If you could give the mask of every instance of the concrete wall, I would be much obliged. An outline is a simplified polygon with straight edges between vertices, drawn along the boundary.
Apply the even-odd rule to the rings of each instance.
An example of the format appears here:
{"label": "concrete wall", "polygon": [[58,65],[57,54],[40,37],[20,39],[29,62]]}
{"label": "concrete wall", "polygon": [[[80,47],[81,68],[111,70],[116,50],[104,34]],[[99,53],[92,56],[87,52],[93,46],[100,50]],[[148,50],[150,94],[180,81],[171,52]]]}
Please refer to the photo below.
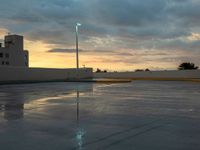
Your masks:
{"label": "concrete wall", "polygon": [[110,73],[94,73],[94,78],[130,78],[134,79],[147,78],[156,78],[165,79],[163,78],[170,79],[187,79],[196,78],[200,78],[200,70],[184,70],[180,71],[156,71],[138,72],[116,72]]}
{"label": "concrete wall", "polygon": [[79,69],[78,71],[75,69],[53,69],[39,68],[35,68],[17,67],[0,67],[0,83],[11,83],[20,82],[40,82],[51,81],[63,81],[80,78],[80,79],[91,78],[92,78],[93,75],[92,70],[91,68],[87,68]]}

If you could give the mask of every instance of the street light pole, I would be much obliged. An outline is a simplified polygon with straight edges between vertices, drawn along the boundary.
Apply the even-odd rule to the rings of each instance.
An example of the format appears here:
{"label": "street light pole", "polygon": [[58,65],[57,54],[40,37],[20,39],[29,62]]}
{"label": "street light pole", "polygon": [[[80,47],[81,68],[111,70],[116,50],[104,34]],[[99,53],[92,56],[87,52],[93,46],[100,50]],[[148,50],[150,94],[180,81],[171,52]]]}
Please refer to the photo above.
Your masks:
{"label": "street light pole", "polygon": [[79,68],[79,50],[78,47],[79,49],[78,44],[78,27],[82,25],[79,23],[77,23],[76,26],[76,61],[77,71]]}

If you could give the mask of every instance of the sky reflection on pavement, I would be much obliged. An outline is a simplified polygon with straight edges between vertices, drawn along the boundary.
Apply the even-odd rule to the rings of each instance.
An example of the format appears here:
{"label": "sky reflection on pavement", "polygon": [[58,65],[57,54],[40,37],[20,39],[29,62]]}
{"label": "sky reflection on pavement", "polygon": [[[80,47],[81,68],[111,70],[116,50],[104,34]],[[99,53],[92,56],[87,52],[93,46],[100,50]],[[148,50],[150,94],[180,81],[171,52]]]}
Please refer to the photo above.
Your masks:
{"label": "sky reflection on pavement", "polygon": [[57,149],[62,150],[85,149],[89,150],[94,149],[107,149],[111,150],[132,149],[184,149],[199,149],[200,145],[199,141],[200,137],[200,84],[196,84],[183,82],[139,81],[135,81],[131,83],[119,84],[104,84],[82,83],[47,83],[35,84],[13,85],[0,85],[0,140],[1,150],[11,150],[15,149],[26,150],[45,150],[43,149],[53,150]]}

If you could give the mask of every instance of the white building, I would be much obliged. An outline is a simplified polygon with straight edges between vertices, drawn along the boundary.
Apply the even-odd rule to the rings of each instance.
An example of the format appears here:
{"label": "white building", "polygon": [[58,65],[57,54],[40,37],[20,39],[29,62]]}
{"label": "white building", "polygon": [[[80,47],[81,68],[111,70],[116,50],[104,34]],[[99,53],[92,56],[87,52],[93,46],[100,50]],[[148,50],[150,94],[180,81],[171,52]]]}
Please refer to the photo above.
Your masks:
{"label": "white building", "polygon": [[9,66],[24,67],[28,67],[29,65],[29,55],[27,50],[24,50],[23,43],[23,36],[15,35],[6,35],[4,41],[4,48],[0,42],[0,66]]}

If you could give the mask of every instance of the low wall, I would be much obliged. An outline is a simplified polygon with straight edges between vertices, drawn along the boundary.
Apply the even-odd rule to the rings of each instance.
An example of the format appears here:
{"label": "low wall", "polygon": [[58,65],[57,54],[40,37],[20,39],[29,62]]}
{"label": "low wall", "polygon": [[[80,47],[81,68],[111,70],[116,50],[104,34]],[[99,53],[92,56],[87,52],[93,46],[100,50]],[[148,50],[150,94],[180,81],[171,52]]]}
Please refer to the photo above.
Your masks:
{"label": "low wall", "polygon": [[82,68],[78,70],[74,69],[60,69],[42,68],[34,68],[16,67],[0,67],[0,83],[4,83],[25,82],[36,82],[55,81],[64,81],[76,79],[80,78],[81,79],[86,79],[91,78],[93,77],[92,68]]}
{"label": "low wall", "polygon": [[102,73],[94,73],[94,78],[121,78],[138,79],[171,79],[199,79],[200,77],[200,70],[182,70],[178,71],[178,70],[176,71],[156,71],[132,72],[120,72]]}

